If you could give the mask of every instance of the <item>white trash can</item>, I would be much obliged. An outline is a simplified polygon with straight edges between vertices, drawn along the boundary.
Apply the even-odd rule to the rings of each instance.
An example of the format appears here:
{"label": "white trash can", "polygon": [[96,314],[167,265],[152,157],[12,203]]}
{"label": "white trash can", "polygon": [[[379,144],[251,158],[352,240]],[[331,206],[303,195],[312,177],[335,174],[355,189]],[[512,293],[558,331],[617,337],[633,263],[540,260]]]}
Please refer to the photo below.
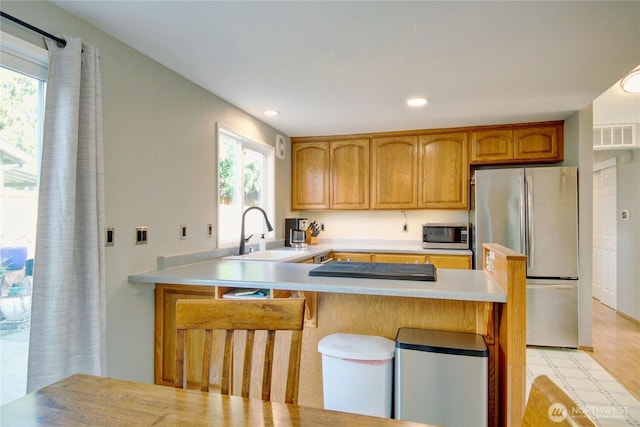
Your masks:
{"label": "white trash can", "polygon": [[395,342],[384,337],[364,335],[337,333],[322,338],[317,347],[322,356],[323,386],[324,409],[390,418],[392,407],[393,373],[393,361],[395,350]]}

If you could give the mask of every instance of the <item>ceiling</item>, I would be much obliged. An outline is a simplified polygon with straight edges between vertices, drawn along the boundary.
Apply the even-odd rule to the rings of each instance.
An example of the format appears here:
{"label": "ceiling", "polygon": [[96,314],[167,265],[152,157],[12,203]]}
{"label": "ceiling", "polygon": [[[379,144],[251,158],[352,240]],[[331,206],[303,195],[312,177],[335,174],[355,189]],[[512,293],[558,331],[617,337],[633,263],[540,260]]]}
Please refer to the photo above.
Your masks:
{"label": "ceiling", "polygon": [[[289,136],[327,135],[562,119],[583,108],[640,63],[640,2],[517,1],[408,1],[284,1],[53,1],[56,5],[85,20]],[[405,103],[407,98],[420,95],[430,100],[424,108],[410,108]],[[279,116],[270,118],[262,114],[269,109],[280,111]]]}

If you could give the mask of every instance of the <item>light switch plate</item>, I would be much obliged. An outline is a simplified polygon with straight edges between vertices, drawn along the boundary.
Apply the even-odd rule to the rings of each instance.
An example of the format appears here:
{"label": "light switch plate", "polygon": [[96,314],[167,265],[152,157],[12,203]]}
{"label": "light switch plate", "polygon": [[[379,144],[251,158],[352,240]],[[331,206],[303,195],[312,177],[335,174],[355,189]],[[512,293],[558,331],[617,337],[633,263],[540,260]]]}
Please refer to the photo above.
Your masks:
{"label": "light switch plate", "polygon": [[146,226],[140,226],[135,228],[135,244],[138,245],[143,245],[148,243],[148,227]]}
{"label": "light switch plate", "polygon": [[108,227],[106,228],[105,237],[105,246],[110,247],[115,245],[115,240],[114,242],[115,234],[115,229],[112,227]]}

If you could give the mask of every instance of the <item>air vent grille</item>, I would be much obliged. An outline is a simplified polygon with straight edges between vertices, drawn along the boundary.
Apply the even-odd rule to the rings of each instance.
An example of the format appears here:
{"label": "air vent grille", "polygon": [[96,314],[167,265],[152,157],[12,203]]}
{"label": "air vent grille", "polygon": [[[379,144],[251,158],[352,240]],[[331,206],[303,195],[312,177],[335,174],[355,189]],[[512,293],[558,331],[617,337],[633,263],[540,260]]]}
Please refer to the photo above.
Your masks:
{"label": "air vent grille", "polygon": [[598,150],[611,149],[619,149],[640,148],[639,133],[640,124],[617,124],[615,125],[604,125],[594,126],[593,131],[593,147]]}

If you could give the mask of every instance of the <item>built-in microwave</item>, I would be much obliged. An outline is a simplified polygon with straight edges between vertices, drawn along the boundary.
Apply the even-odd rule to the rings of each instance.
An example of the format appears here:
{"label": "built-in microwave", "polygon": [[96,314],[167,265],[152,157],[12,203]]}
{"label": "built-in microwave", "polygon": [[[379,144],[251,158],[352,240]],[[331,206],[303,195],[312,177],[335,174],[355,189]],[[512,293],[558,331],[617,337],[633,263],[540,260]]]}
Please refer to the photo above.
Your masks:
{"label": "built-in microwave", "polygon": [[422,225],[423,232],[422,245],[423,249],[469,249],[469,223],[426,223]]}

